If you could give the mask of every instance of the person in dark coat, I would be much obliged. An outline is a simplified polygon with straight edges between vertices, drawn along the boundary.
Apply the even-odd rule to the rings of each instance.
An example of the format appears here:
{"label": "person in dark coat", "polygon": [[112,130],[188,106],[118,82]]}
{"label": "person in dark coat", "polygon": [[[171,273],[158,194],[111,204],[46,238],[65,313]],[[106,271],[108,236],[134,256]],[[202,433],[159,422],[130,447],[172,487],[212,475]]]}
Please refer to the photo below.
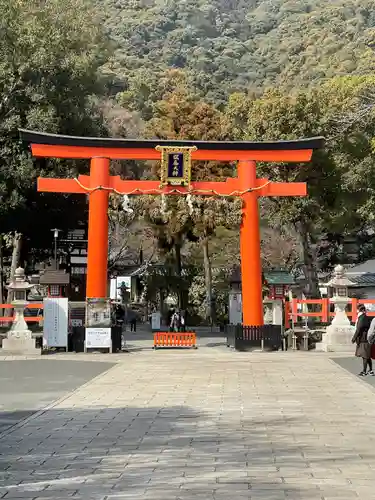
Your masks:
{"label": "person in dark coat", "polygon": [[136,333],[137,317],[137,316],[136,312],[130,309],[127,312],[127,318],[129,322],[130,326],[130,331]]}
{"label": "person in dark coat", "polygon": [[[371,322],[371,318],[368,317],[366,313],[366,309],[364,305],[360,305],[358,309],[358,318],[356,324],[356,328],[355,333],[353,337],[352,342],[357,345],[355,355],[363,359],[363,369],[358,376],[365,376],[368,374],[373,376],[374,374],[372,367],[371,351],[372,347],[368,342],[367,337],[368,332]],[[367,373],[367,366],[369,370]]]}

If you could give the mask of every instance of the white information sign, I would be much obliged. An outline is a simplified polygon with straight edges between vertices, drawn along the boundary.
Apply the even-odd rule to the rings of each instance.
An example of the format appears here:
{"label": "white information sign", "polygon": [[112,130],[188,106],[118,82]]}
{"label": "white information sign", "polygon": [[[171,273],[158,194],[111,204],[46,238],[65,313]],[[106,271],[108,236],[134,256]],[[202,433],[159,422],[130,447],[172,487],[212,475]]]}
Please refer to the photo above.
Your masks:
{"label": "white information sign", "polygon": [[152,330],[160,330],[161,322],[161,316],[160,312],[153,312],[151,316],[151,322]]}
{"label": "white information sign", "polygon": [[87,349],[92,348],[106,348],[111,349],[111,328],[86,328],[85,345]]}
{"label": "white information sign", "polygon": [[68,298],[46,298],[44,301],[44,311],[43,334],[44,345],[48,347],[63,347],[67,348],[68,342]]}

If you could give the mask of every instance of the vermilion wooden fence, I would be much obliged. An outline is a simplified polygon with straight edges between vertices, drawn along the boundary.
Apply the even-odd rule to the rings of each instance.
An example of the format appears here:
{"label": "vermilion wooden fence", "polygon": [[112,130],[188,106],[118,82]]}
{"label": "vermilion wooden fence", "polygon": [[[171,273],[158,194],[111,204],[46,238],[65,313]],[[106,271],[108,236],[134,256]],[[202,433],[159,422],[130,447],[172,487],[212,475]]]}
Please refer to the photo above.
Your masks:
{"label": "vermilion wooden fence", "polygon": [[192,332],[182,332],[178,333],[172,332],[159,332],[154,334],[154,348],[175,347],[185,347],[189,348],[191,347],[196,348],[196,334]]}
{"label": "vermilion wooden fence", "polygon": [[[25,316],[25,321],[28,322],[39,322],[43,320],[43,316]],[[11,316],[0,316],[0,324],[3,323],[9,323],[14,321],[13,311]],[[27,309],[43,309],[43,303],[30,303],[24,308]],[[13,307],[11,304],[0,304],[0,310],[4,310],[9,309],[13,310]]]}
{"label": "vermilion wooden fence", "polygon": [[[284,312],[285,328],[290,328],[292,322],[296,323],[302,321],[306,318],[317,318],[322,323],[329,323],[334,314],[333,308],[333,304],[330,299],[326,298],[322,299],[307,300],[295,299],[289,302],[286,302]],[[361,300],[353,298],[348,304],[347,314],[353,324],[357,318],[357,309],[359,304],[375,304],[375,299],[361,299]],[[308,306],[314,306],[313,309],[317,309],[319,310],[309,311],[299,310],[299,306],[304,306],[307,305],[307,309],[311,308]],[[368,316],[375,316],[375,311],[368,310]]]}

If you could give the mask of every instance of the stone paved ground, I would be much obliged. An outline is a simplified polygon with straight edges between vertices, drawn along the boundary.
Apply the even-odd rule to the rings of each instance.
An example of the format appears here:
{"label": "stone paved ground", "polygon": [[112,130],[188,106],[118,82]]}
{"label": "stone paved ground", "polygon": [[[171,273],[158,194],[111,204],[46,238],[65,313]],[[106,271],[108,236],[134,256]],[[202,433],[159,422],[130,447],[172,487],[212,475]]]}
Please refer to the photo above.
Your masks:
{"label": "stone paved ground", "polygon": [[84,363],[78,361],[64,360],[51,357],[47,359],[16,360],[0,363],[0,434],[21,420],[32,414],[42,407],[52,403],[58,398],[80,386],[111,367],[113,363],[96,363],[92,362]]}
{"label": "stone paved ground", "polygon": [[[343,368],[347,370],[351,373],[357,375],[362,369],[362,359],[352,356],[350,357],[344,357],[334,358],[335,362],[339,364]],[[374,387],[375,387],[375,376],[366,376],[363,380]]]}
{"label": "stone paved ground", "polygon": [[177,351],[146,351],[108,357],[78,355],[75,359],[119,360],[117,365],[45,411],[33,417],[0,438],[0,498],[61,499],[208,500],[357,499],[370,500],[375,498],[375,394],[372,388],[341,368],[324,354],[306,353],[237,353],[218,347],[185,352]]}

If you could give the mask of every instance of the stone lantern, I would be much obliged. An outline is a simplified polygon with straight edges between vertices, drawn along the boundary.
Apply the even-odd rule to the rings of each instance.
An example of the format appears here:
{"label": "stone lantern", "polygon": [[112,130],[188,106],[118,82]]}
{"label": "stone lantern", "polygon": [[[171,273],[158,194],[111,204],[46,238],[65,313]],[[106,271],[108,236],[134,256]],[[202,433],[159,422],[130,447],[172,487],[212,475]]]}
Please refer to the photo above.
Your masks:
{"label": "stone lantern", "polygon": [[332,325],[350,326],[350,322],[345,310],[347,305],[350,301],[348,294],[348,287],[354,284],[345,276],[345,272],[343,266],[339,265],[334,268],[334,276],[326,285],[327,288],[333,289],[333,295],[331,300],[335,307],[335,315],[332,321]]}
{"label": "stone lantern", "polygon": [[346,313],[346,307],[350,300],[348,296],[348,287],[353,284],[345,275],[344,267],[339,265],[334,268],[334,276],[325,286],[333,290],[333,295],[331,301],[335,306],[335,315],[331,324],[327,327],[326,332],[323,336],[322,342],[316,345],[317,350],[322,350],[326,352],[352,352],[353,348],[351,340],[354,334],[354,328],[350,323],[349,319]]}
{"label": "stone lantern", "polygon": [[15,317],[11,328],[7,333],[7,338],[3,339],[2,348],[2,353],[17,354],[39,354],[42,352],[35,347],[35,339],[32,338],[32,333],[28,328],[24,316],[24,309],[28,304],[26,297],[27,293],[33,286],[26,281],[25,276],[24,269],[18,268],[15,272],[14,280],[7,287],[9,291],[13,293],[13,300],[10,304],[14,307],[15,313]]}

